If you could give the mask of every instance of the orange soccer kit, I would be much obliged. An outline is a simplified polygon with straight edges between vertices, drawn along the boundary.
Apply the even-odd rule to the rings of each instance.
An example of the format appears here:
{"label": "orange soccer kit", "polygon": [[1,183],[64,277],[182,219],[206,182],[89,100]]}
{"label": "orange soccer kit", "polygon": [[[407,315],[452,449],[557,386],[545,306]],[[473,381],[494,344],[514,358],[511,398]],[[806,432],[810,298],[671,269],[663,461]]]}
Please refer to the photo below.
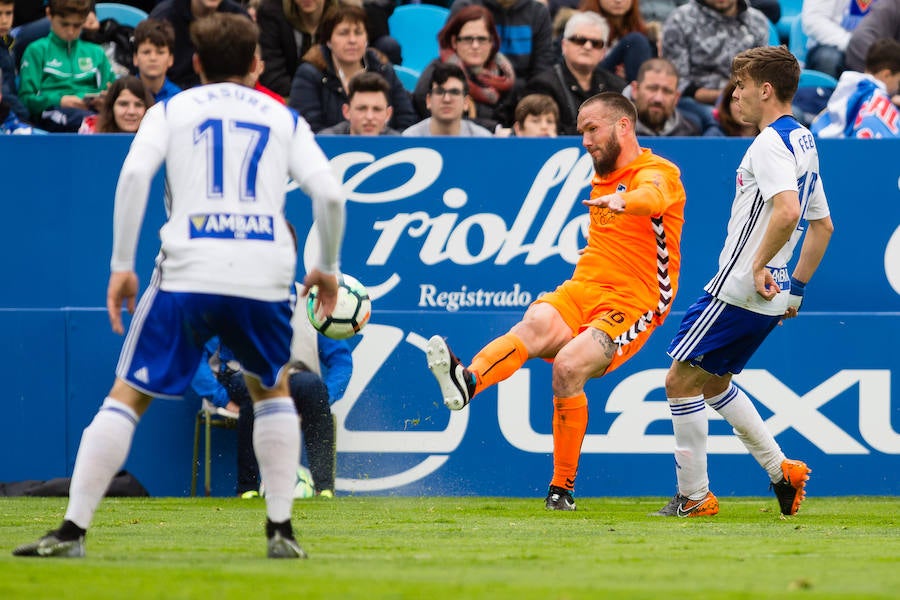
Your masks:
{"label": "orange soccer kit", "polygon": [[[605,373],[612,371],[636,353],[667,315],[677,288],[680,263],[680,240],[684,219],[685,194],[678,167],[644,148],[639,157],[626,166],[603,177],[595,175],[592,181],[591,199],[618,192],[626,201],[625,212],[617,214],[606,208],[590,207],[590,224],[587,247],[577,263],[572,277],[553,291],[535,301],[553,305],[571,329],[573,337],[589,326],[604,331],[619,347]],[[584,392],[572,398],[554,398],[554,474],[551,485],[572,490],[588,417],[587,400]],[[524,345],[515,335],[508,333],[491,342],[477,354],[468,369],[476,375],[476,393],[507,378],[520,368],[529,357]]]}

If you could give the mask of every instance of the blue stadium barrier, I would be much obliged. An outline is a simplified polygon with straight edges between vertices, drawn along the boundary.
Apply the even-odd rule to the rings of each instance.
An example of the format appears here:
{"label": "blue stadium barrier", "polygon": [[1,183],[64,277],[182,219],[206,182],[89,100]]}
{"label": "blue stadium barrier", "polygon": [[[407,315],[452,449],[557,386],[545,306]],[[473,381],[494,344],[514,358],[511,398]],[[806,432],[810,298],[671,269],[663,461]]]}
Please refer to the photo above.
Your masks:
{"label": "blue stadium barrier", "polygon": [[[568,276],[583,244],[584,207],[593,165],[576,138],[527,140],[340,136],[320,139],[350,199],[342,270],[363,280],[374,298],[372,322],[351,341],[356,365],[346,396],[333,406],[338,426],[338,491],[358,494],[543,496],[552,469],[550,365],[533,360],[508,381],[480,395],[464,412],[447,412],[424,361],[423,344],[434,333],[445,334],[456,352],[466,358],[514,323],[530,301]],[[807,461],[813,469],[810,495],[900,494],[900,480],[893,475],[900,450],[900,409],[895,342],[900,336],[900,166],[897,140],[823,140],[818,143],[824,182],[837,230],[822,267],[810,284],[802,314],[775,331],[736,382],[749,394],[788,455]],[[0,455],[0,482],[70,476],[81,434],[109,389],[122,338],[110,332],[104,306],[111,242],[112,200],[119,168],[131,136],[55,136],[0,138],[0,162],[9,174],[4,191],[7,228],[0,240],[0,332],[0,381],[4,382],[5,416],[0,423]],[[670,361],[664,351],[683,313],[715,270],[735,185],[735,169],[749,142],[745,139],[643,139],[644,143],[680,166],[688,195],[680,288],[670,317],[635,358],[613,374],[587,385],[591,414],[578,480],[578,495],[670,495],[674,485],[671,424],[662,382]],[[158,399],[142,419],[126,466],[155,496],[186,496],[189,492],[195,404]],[[768,479],[721,420],[710,422],[710,472],[718,496],[766,495]],[[164,218],[162,175],[154,183],[136,259],[142,287],[148,283]],[[227,496],[234,493],[234,432],[221,431],[214,439],[213,494]],[[309,203],[299,190],[291,190],[286,213],[303,233],[310,223]],[[301,236],[302,257],[308,261],[315,243]],[[859,210],[861,193],[878,216]],[[66,157],[53,162],[53,177],[47,177],[47,156]],[[862,157],[854,178],[845,174]]]}

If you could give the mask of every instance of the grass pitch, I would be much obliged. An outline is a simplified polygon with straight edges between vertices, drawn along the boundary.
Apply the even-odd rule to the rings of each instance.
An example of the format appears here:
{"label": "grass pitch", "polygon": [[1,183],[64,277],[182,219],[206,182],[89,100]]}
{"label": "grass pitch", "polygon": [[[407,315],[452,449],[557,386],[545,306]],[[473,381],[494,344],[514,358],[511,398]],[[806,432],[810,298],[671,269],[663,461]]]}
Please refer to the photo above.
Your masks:
{"label": "grass pitch", "polygon": [[469,599],[684,598],[897,598],[900,594],[900,502],[897,498],[853,497],[807,499],[797,517],[781,518],[774,498],[721,498],[721,512],[717,517],[700,519],[651,518],[648,513],[661,507],[669,498],[578,498],[577,513],[545,512],[541,499],[462,497],[393,498],[379,497],[343,497],[296,501],[293,524],[310,560],[266,560],[263,501],[231,498],[195,499],[105,499],[87,539],[86,559],[40,559],[11,557],[11,549],[58,526],[67,499],[0,498],[0,595],[1,599],[66,598],[172,598],[251,599],[284,597]]}

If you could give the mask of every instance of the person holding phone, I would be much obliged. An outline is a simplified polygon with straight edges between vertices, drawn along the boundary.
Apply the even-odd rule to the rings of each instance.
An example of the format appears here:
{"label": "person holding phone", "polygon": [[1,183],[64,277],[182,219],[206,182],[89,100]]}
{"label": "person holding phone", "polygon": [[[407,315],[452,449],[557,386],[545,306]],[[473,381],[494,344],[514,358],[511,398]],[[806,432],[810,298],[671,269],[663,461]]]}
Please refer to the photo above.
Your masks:
{"label": "person holding phone", "polygon": [[51,31],[47,36],[28,45],[20,66],[19,98],[30,112],[34,124],[48,132],[77,132],[86,116],[97,113],[102,103],[102,98],[108,86],[115,78],[111,65],[102,46],[79,39],[83,27],[92,9],[91,0],[50,0],[48,11]]}

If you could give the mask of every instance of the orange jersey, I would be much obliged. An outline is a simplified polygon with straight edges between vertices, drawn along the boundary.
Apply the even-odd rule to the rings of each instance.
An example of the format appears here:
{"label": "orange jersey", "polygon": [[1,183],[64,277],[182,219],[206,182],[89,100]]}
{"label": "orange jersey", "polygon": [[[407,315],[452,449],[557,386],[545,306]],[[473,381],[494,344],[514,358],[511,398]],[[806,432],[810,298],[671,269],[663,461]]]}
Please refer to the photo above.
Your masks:
{"label": "orange jersey", "polygon": [[609,291],[611,295],[626,298],[630,304],[645,307],[661,317],[668,311],[677,288],[680,265],[680,239],[684,221],[685,191],[680,178],[680,170],[671,162],[655,155],[648,149],[642,149],[642,153],[633,162],[605,177],[595,175],[592,181],[591,198],[619,192],[626,202],[625,211],[617,215],[606,208],[590,207],[590,223],[587,247],[577,263],[572,279],[576,281],[591,282]]}

